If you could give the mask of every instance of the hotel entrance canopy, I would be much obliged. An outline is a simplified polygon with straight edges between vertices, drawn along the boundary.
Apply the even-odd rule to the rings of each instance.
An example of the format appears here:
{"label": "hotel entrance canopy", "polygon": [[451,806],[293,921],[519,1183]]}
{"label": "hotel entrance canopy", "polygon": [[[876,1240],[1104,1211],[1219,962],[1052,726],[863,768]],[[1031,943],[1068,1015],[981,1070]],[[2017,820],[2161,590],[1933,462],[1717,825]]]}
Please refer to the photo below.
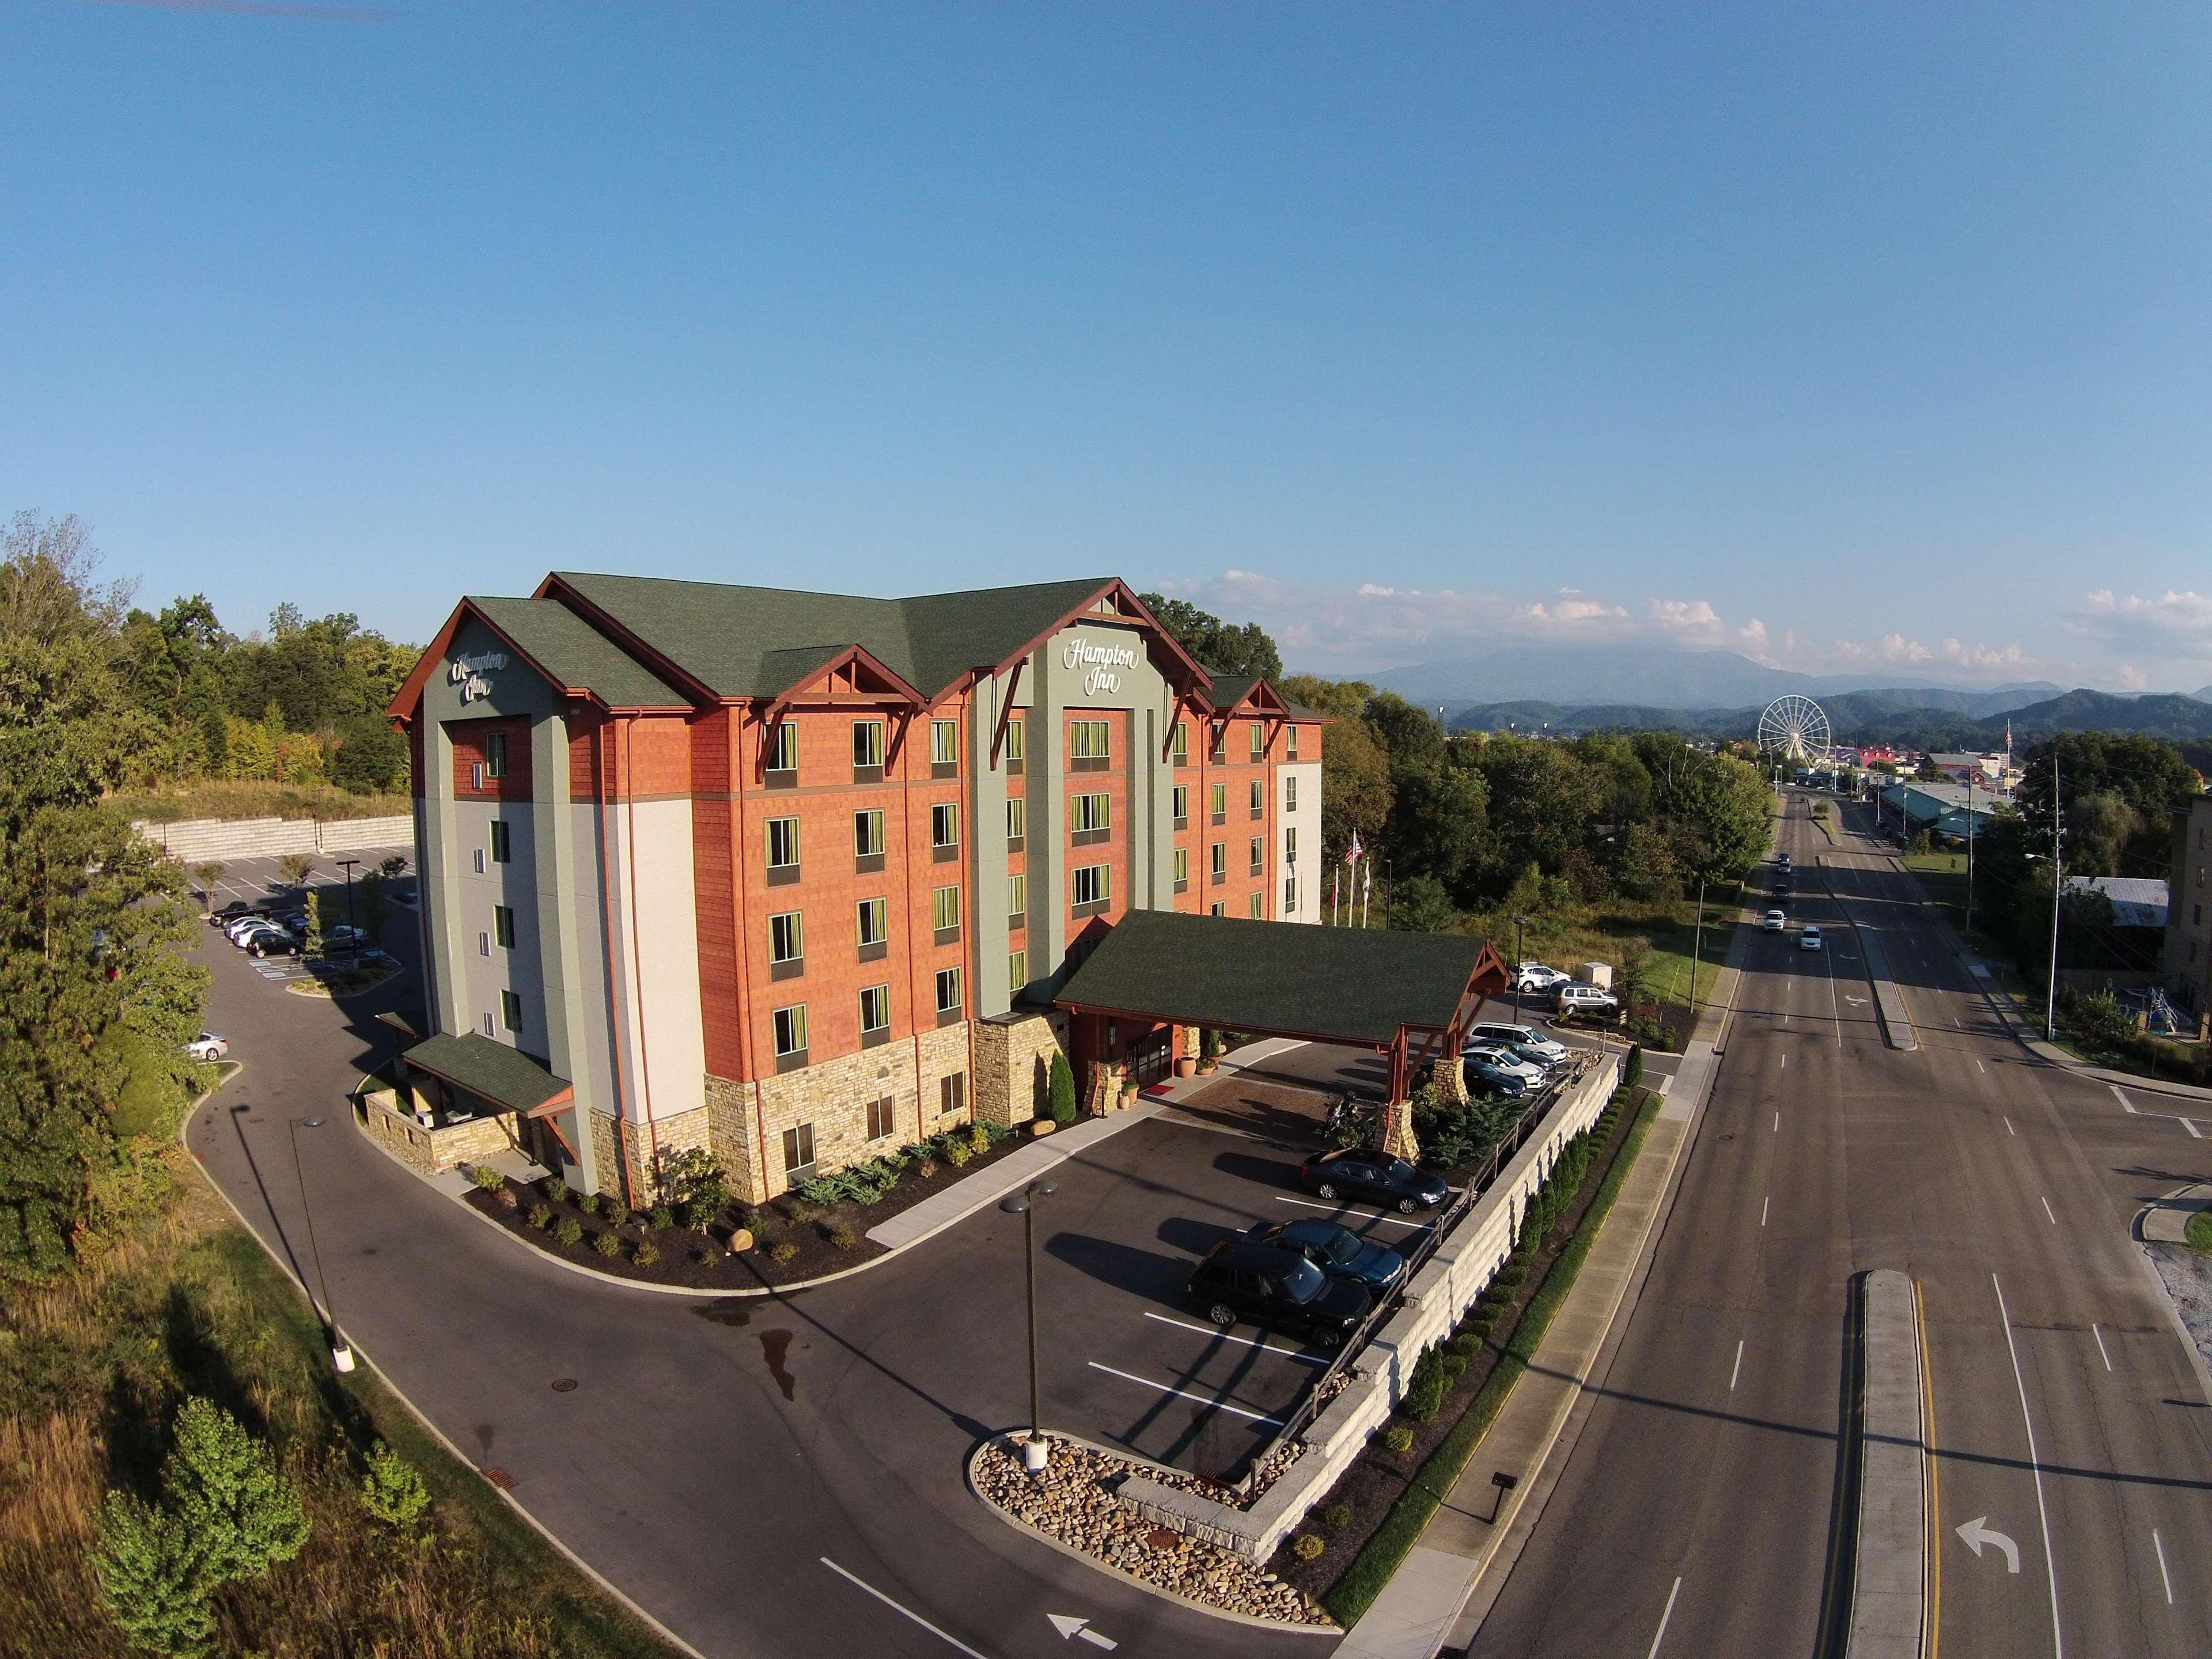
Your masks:
{"label": "hotel entrance canopy", "polygon": [[1488,941],[1463,935],[1395,933],[1140,910],[1129,913],[1099,942],[1061,988],[1056,1005],[1079,1013],[1344,1044],[1389,1054],[1391,1101],[1405,1099],[1413,1073],[1436,1052],[1454,1055],[1479,1013],[1482,997],[1508,988],[1510,971]]}

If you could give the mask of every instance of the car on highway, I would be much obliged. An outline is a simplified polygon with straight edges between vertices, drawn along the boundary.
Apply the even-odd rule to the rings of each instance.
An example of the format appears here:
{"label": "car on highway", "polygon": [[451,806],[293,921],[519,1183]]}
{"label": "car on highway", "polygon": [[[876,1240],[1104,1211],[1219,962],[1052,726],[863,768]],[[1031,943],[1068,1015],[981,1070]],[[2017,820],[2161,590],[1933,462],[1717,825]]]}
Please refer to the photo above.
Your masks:
{"label": "car on highway", "polygon": [[1557,1011],[1562,1016],[1582,1014],[1605,1016],[1619,1012],[1619,1000],[1612,992],[1595,986],[1571,981],[1554,987],[1553,993]]}
{"label": "car on highway", "polygon": [[1468,1031],[1468,1041],[1505,1043],[1525,1054],[1552,1065],[1565,1061],[1570,1051],[1565,1045],[1545,1036],[1534,1027],[1528,1025],[1486,1022],[1474,1024]]}
{"label": "car on highway", "polygon": [[1820,951],[1825,946],[1820,929],[1815,926],[1808,925],[1801,932],[1798,948],[1806,951]]}
{"label": "car on highway", "polygon": [[1776,857],[1776,863],[1780,870],[1788,871],[1792,867],[1792,855],[1786,852],[1778,852]]}
{"label": "car on highway", "polygon": [[1761,925],[1764,932],[1778,933],[1786,932],[1787,921],[1785,913],[1778,908],[1771,908],[1765,912]]}
{"label": "car on highway", "polygon": [[1295,1250],[1329,1277],[1353,1279],[1380,1297],[1392,1291],[1406,1275],[1405,1256],[1382,1244],[1365,1239],[1340,1224],[1324,1218],[1312,1218],[1285,1223],[1256,1222],[1247,1231],[1246,1238],[1257,1244]]}
{"label": "car on highway", "polygon": [[1548,1075],[1548,1066],[1519,1056],[1508,1045],[1490,1043],[1470,1043],[1462,1048],[1462,1058],[1485,1063],[1498,1071],[1518,1078],[1530,1088],[1540,1086]]}
{"label": "car on highway", "polygon": [[1545,992],[1559,984],[1571,982],[1572,975],[1540,963],[1529,962],[1518,964],[1515,970],[1516,988],[1522,992]]}
{"label": "car on highway", "polygon": [[182,1045],[186,1055],[194,1061],[210,1062],[227,1054],[229,1046],[227,1037],[218,1033],[203,1030],[193,1040]]}
{"label": "car on highway", "polygon": [[1532,1085],[1521,1077],[1504,1070],[1479,1057],[1463,1060],[1463,1075],[1470,1094],[1478,1097],[1494,1097],[1516,1100],[1526,1097]]}
{"label": "car on highway", "polygon": [[1443,1204],[1450,1191],[1440,1176],[1419,1170],[1407,1160],[1370,1150],[1340,1149],[1309,1158],[1301,1167],[1301,1180],[1308,1188],[1326,1200],[1359,1198],[1407,1213]]}
{"label": "car on highway", "polygon": [[1212,1324],[1224,1330],[1243,1321],[1262,1324],[1339,1346],[1350,1340],[1374,1304],[1374,1292],[1354,1279],[1328,1276],[1297,1250],[1263,1245],[1235,1236],[1218,1241],[1190,1276],[1188,1291]]}

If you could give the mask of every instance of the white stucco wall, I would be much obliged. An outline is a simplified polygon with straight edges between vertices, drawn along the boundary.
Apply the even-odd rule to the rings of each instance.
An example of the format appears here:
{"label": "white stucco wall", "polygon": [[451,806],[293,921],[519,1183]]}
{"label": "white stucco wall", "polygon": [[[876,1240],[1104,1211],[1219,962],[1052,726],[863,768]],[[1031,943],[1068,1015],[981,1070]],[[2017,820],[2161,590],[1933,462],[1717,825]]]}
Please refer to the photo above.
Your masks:
{"label": "white stucco wall", "polygon": [[[703,1107],[705,1067],[696,936],[691,811],[689,800],[661,800],[571,808],[581,817],[578,885],[588,884],[592,918],[578,929],[589,957],[586,971],[604,979],[605,961],[612,959],[614,994],[605,1001],[617,1028],[612,1063],[619,1066],[623,1113],[636,1121],[668,1117]],[[597,878],[602,848],[608,879],[603,930]],[[611,951],[604,954],[603,933],[611,932]]]}
{"label": "white stucco wall", "polygon": [[[1319,762],[1279,763],[1274,769],[1273,786],[1279,805],[1275,851],[1278,872],[1296,876],[1298,903],[1295,914],[1284,914],[1279,877],[1273,898],[1278,919],[1304,923],[1319,922],[1324,900],[1320,890],[1322,860],[1322,777]],[[1295,860],[1284,856],[1293,831],[1297,848]],[[1295,810],[1288,805],[1294,787],[1297,802]]]}

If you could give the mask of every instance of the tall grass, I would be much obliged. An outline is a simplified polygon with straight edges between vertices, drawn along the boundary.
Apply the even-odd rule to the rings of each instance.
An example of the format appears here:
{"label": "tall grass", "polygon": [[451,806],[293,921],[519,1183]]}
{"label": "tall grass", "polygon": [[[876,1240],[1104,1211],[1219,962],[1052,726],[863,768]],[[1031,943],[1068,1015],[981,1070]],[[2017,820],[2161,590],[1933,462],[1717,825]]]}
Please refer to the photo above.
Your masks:
{"label": "tall grass", "polygon": [[[315,1323],[294,1288],[201,1187],[135,1238],[15,1303],[0,1353],[0,1654],[125,1659],[133,1651],[102,1613],[90,1563],[97,1510],[111,1486],[150,1492],[176,1408],[191,1394],[213,1397],[269,1443],[302,1493],[314,1531],[300,1558],[217,1596],[217,1652],[362,1659],[670,1659],[671,1650],[595,1593],[472,1472],[454,1462],[373,1379],[331,1376]],[[381,1438],[420,1468],[436,1497],[430,1535],[413,1544],[372,1522],[356,1498],[365,1453]]]}

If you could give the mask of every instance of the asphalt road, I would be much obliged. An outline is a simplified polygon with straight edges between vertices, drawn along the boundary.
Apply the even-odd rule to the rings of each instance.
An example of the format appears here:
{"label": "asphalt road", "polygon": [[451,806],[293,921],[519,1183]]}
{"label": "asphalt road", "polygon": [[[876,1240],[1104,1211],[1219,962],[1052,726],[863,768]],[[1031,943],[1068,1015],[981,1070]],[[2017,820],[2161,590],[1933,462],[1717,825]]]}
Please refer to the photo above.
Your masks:
{"label": "asphalt road", "polygon": [[[1841,1479],[1852,1278],[1880,1266],[1908,1272],[1923,1291],[1937,1454],[1938,1650],[1946,1656],[2203,1655],[2212,1559],[2212,1412],[2128,1225],[2137,1206],[2185,1180],[2212,1177],[2212,1148],[2173,1118],[2128,1115],[2109,1089],[2036,1061],[2002,1032],[1937,915],[1907,879],[1850,831],[1832,848],[1794,794],[1781,840],[1801,868],[1790,934],[1754,939],[1714,1088],[1638,1301],[1555,1492],[1470,1650],[1476,1655],[1780,1655],[1836,1653],[1850,1515]],[[1916,1054],[1885,1045],[1846,909],[1810,873],[1821,854],[1852,917],[1881,930],[1922,1044]],[[1978,1518],[2017,1545],[2017,1573],[1995,1543],[1977,1557],[1956,1528]],[[1829,933],[1827,951],[1800,951],[1796,927],[1811,921]]]}
{"label": "asphalt road", "polygon": [[[343,1328],[472,1461],[512,1475],[517,1500],[644,1607],[702,1652],[714,1656],[886,1655],[1019,1659],[1069,1651],[1046,1615],[1083,1617],[1133,1659],[1316,1654],[1326,1640],[1247,1627],[1182,1609],[1072,1560],[998,1521],[964,1487],[964,1460],[979,1435],[1026,1420],[1019,1222],[990,1210],[871,1273],[794,1297],[699,1304],[603,1285],[537,1259],[395,1164],[349,1125],[346,1091],[397,1039],[371,1016],[418,999],[412,974],[343,1006],[286,994],[210,931],[199,954],[215,975],[209,1023],[228,1034],[244,1070],[189,1126],[191,1146],[264,1237],[313,1284],[322,1273]],[[1203,1405],[1092,1371],[1089,1359],[1127,1358],[1116,1369],[1171,1382],[1182,1365],[1224,1397],[1273,1404],[1294,1396],[1301,1364],[1144,1320],[1145,1300],[1101,1277],[1078,1243],[1150,1226],[1146,1253],[1183,1249],[1160,1234],[1166,1213],[1227,1222],[1268,1200],[1266,1184],[1243,1179],[1249,1200],[1227,1202],[1218,1156],[1251,1156],[1248,1144],[1199,1129],[1139,1127],[1095,1148],[1045,1243],[1048,1272],[1120,1300],[1110,1329],[1070,1290],[1079,1316],[1060,1321],[1048,1376],[1097,1390],[1085,1408],[1101,1424],[1197,1452],[1212,1443],[1175,1430],[1198,1423]],[[303,1223],[302,1184],[313,1204],[313,1239]]]}

